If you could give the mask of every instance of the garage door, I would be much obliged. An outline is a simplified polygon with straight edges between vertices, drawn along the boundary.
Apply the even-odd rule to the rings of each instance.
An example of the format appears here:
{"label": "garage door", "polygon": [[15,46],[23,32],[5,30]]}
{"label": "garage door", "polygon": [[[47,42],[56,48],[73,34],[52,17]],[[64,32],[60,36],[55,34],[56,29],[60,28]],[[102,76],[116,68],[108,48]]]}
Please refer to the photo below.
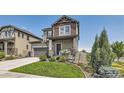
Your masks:
{"label": "garage door", "polygon": [[34,56],[46,55],[47,51],[47,49],[45,48],[34,48]]}

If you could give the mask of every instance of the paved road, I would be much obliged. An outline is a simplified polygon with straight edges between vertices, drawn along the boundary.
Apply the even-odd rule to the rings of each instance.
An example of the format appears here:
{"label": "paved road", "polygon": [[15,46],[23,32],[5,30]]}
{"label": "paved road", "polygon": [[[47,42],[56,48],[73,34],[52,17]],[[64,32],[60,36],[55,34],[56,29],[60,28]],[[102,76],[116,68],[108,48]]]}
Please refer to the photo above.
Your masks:
{"label": "paved road", "polygon": [[[124,62],[124,57],[122,57],[118,60],[121,62]],[[117,61],[117,59],[114,60]]]}
{"label": "paved road", "polygon": [[0,78],[40,78],[43,76],[29,75],[30,74],[17,73],[8,71],[8,70],[21,66],[35,62],[39,61],[39,58],[35,57],[31,57],[29,58],[25,58],[12,60],[4,61],[0,61]]}

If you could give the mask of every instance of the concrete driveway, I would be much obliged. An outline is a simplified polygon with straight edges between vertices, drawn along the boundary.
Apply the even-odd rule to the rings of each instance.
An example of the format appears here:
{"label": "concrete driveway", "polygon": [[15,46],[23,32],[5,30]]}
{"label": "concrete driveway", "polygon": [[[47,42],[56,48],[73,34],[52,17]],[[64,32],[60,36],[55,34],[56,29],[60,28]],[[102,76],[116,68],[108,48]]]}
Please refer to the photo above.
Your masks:
{"label": "concrete driveway", "polygon": [[35,57],[31,57],[29,58],[25,58],[12,60],[4,61],[0,61],[0,70],[8,70],[21,66],[35,62],[39,61],[39,58]]}
{"label": "concrete driveway", "polygon": [[30,78],[28,77],[33,78],[39,78],[40,77],[41,79],[41,76],[32,75],[20,73],[17,73],[8,71],[8,70],[18,67],[28,64],[39,61],[39,58],[35,57],[31,57],[29,58],[25,58],[12,60],[4,61],[0,61],[0,78],[27,78],[25,77]]}

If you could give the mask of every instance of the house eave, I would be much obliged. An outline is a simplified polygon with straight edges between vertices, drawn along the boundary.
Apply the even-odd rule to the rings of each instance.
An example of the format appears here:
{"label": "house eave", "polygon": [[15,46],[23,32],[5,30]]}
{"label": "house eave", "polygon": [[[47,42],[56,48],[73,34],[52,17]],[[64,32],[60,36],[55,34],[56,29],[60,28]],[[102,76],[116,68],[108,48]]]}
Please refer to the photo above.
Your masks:
{"label": "house eave", "polygon": [[79,35],[74,35],[72,36],[61,36],[53,37],[49,37],[49,39],[54,40],[59,40],[64,39],[62,40],[67,39],[72,39],[78,36]]}

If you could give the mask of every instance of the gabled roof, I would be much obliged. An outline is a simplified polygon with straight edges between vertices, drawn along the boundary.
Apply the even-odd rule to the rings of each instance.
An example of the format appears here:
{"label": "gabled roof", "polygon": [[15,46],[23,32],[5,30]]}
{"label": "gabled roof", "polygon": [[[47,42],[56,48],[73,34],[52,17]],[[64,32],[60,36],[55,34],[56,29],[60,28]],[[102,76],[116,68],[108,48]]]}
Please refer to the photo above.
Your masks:
{"label": "gabled roof", "polygon": [[4,25],[6,26],[2,26],[1,25],[0,30],[3,28],[8,27],[13,27],[15,29],[27,34],[32,36],[38,39],[43,40],[41,38],[35,35],[29,31],[25,30],[26,29],[19,28],[13,25]]}
{"label": "gabled roof", "polygon": [[65,15],[64,15],[61,17],[56,21],[52,24],[52,26],[58,23],[64,19],[66,19],[71,22],[75,22],[78,23],[80,22],[75,19]]}

